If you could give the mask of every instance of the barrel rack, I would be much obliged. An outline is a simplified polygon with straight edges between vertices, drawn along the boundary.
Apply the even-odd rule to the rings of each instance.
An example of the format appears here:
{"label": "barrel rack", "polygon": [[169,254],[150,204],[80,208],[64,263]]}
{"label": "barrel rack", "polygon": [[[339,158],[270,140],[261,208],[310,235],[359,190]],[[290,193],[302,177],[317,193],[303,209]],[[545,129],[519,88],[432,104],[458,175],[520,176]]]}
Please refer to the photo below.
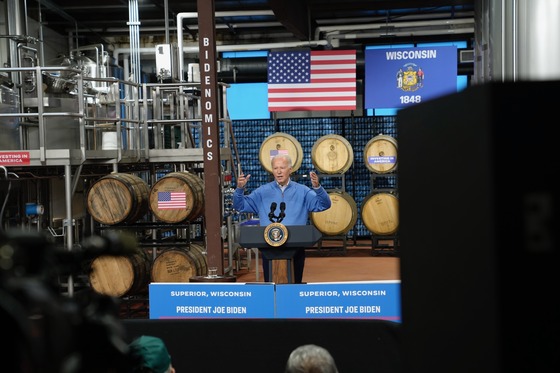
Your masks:
{"label": "barrel rack", "polygon": [[[346,234],[338,235],[329,235],[323,234],[321,238],[315,246],[305,249],[308,251],[314,252],[320,256],[345,256],[347,253],[348,239]],[[332,174],[318,173],[319,179],[324,179],[326,178],[340,181],[338,182],[339,187],[326,189],[327,192],[346,192],[345,173],[340,173]]]}
{"label": "barrel rack", "polygon": [[[22,76],[21,81],[33,80],[32,87],[44,87],[48,76],[75,75],[75,91],[54,90],[57,86],[45,90],[37,89],[14,94],[6,109],[0,112],[0,122],[15,124],[2,134],[2,147],[0,151],[0,166],[7,168],[6,177],[13,186],[6,212],[5,226],[25,225],[22,229],[44,230],[53,234],[53,240],[70,251],[75,250],[85,236],[99,234],[108,229],[122,229],[117,226],[111,228],[95,222],[85,211],[84,194],[93,181],[104,175],[121,172],[141,175],[152,185],[165,171],[191,171],[200,175],[204,173],[200,107],[200,83],[150,83],[138,84],[113,77],[95,78],[83,76],[81,72],[67,67],[37,67],[0,68],[1,74]],[[219,83],[218,113],[220,129],[220,155],[222,204],[227,206],[233,166],[232,147],[235,143],[227,110],[227,84]],[[72,296],[80,278],[61,279],[61,292]],[[44,207],[40,215],[26,216],[21,211],[28,201]],[[232,230],[230,216],[224,207],[222,237],[226,238]],[[231,247],[224,259],[224,274],[233,272],[233,251]],[[130,223],[126,229],[144,229]],[[163,229],[157,222],[151,222],[157,226],[154,230]],[[223,245],[232,245],[229,237]],[[204,226],[202,221],[189,223]],[[174,229],[189,231],[178,225]]]}
{"label": "barrel rack", "polygon": [[[372,249],[371,253],[373,256],[388,255],[398,255],[399,243],[398,230],[391,234],[378,234],[372,231],[371,234],[371,245]],[[388,193],[398,197],[398,180],[395,172],[381,174],[377,173],[372,173],[370,177],[370,185],[372,192],[379,193]],[[378,181],[382,178],[386,178],[388,177],[395,178],[395,186],[391,188],[378,187]]]}

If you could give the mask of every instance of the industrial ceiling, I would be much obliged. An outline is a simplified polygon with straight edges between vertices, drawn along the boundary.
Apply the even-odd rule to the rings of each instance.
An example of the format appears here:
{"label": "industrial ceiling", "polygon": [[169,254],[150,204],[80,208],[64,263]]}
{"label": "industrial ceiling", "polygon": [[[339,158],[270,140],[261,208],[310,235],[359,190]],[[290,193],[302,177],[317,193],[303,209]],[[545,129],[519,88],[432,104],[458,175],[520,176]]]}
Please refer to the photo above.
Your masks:
{"label": "industrial ceiling", "polygon": [[[320,40],[329,42],[321,45],[331,48],[360,48],[365,44],[445,40],[472,38],[474,26],[474,0],[249,0],[214,0],[216,32],[216,43],[235,45],[251,44],[313,42]],[[197,12],[197,0],[86,0],[78,2],[74,0],[39,0],[27,3],[28,16],[61,34],[68,35],[80,45],[99,43],[110,45],[126,43],[129,33],[130,9],[138,9],[137,14],[132,14],[140,21],[139,32],[142,40],[150,39],[155,43],[166,43],[173,39],[177,31],[177,18],[179,14]],[[197,42],[198,18],[188,17],[181,24],[186,42]]]}

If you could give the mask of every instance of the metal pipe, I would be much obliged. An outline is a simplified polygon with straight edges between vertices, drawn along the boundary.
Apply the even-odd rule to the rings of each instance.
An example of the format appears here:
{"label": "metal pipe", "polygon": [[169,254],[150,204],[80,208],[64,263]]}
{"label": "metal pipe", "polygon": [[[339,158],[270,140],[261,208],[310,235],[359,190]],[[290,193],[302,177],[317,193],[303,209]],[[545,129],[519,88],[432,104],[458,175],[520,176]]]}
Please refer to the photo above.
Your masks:
{"label": "metal pipe", "polygon": [[168,44],[170,43],[169,26],[169,11],[168,0],[164,0],[164,9],[165,29],[165,43]]}
{"label": "metal pipe", "polygon": [[[383,31],[363,33],[343,34],[334,34],[327,36],[327,40],[331,45],[333,39],[361,39],[374,38],[388,36],[404,36],[415,35],[419,36],[426,35],[438,35],[443,32],[440,30],[431,30],[409,31],[393,31],[383,30]],[[453,34],[474,33],[474,27],[470,28],[466,28],[452,29],[446,30],[448,34]]]}
{"label": "metal pipe", "polygon": [[[65,188],[66,210],[66,225],[63,221],[63,231],[65,232],[66,246],[68,251],[72,251],[74,242],[73,238],[72,199],[71,168],[70,164],[64,166],[65,172]],[[73,284],[73,279],[72,275],[68,275],[68,295],[72,296],[74,291]]]}
{"label": "metal pipe", "polygon": [[379,23],[339,25],[329,26],[320,26],[316,28],[315,35],[315,39],[319,40],[321,33],[345,31],[355,31],[379,29],[396,30],[404,28],[425,27],[432,28],[436,26],[449,26],[469,24],[474,24],[474,20],[473,16],[468,18],[452,19],[419,21],[397,22],[385,23],[387,22]]}
{"label": "metal pipe", "polygon": [[[183,29],[182,31],[183,20],[187,18],[198,18],[198,12],[183,12],[177,14],[177,31],[178,53],[178,58],[179,80],[183,82],[184,72],[183,49]],[[215,12],[215,17],[227,17],[244,16],[248,16],[269,15],[274,16],[274,12],[271,10],[266,10],[262,11],[252,11],[230,12],[226,11],[222,12]],[[198,51],[198,48],[195,50]],[[218,48],[215,49],[218,51]]]}

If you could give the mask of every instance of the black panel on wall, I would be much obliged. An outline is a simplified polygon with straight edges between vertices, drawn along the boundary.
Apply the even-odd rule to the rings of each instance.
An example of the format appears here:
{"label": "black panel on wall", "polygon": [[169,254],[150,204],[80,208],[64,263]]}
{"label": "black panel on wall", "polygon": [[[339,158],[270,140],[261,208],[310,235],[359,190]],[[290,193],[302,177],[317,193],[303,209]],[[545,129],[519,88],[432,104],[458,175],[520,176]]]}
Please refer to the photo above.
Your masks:
{"label": "black panel on wall", "polygon": [[283,373],[285,364],[291,351],[298,346],[304,344],[316,344],[327,348],[335,359],[340,372],[349,372],[402,373],[402,362],[400,350],[400,324],[381,320],[292,320],[284,319],[262,320],[137,320],[129,319],[124,321],[124,326],[130,341],[142,335],[150,335],[162,338],[167,345],[177,372],[236,373]]}
{"label": "black panel on wall", "polygon": [[460,93],[423,103],[398,112],[401,275],[401,289],[405,370],[413,372],[554,372],[560,365],[560,307],[558,297],[560,187],[558,167],[560,160],[556,130],[550,121],[536,118],[556,118],[557,96],[549,93],[560,91],[560,82],[517,82],[474,86]]}

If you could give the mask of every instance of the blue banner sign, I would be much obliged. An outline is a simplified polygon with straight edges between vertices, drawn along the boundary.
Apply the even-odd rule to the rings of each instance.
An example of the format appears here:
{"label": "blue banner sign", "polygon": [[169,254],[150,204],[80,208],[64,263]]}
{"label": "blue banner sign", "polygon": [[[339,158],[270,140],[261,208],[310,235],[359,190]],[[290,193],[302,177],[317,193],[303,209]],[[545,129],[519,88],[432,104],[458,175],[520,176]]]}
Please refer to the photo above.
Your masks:
{"label": "blue banner sign", "polygon": [[253,284],[237,283],[209,283],[150,283],[149,288],[149,307],[150,319],[205,318],[274,318],[274,283],[257,283]]}
{"label": "blue banner sign", "polygon": [[457,46],[436,46],[432,47],[398,48],[365,49],[365,108],[371,109],[394,108],[403,108],[447,94],[457,92]]}
{"label": "blue banner sign", "polygon": [[378,319],[401,322],[400,281],[374,281],[371,282],[310,283],[300,285],[294,284],[276,285],[276,318],[298,318],[302,319],[313,318],[329,318],[344,319],[348,318],[367,319]]}

